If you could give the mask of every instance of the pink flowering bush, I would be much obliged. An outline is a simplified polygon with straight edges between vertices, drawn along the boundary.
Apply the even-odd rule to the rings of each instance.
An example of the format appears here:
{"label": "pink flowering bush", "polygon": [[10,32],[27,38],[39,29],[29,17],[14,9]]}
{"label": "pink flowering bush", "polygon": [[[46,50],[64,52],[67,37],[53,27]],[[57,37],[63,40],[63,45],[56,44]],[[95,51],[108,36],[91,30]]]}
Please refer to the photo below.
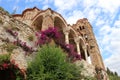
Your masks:
{"label": "pink flowering bush", "polygon": [[60,32],[58,32],[57,28],[51,27],[47,28],[49,29],[40,32],[40,31],[36,33],[37,39],[38,39],[36,43],[36,44],[41,46],[45,44],[48,44],[51,40],[52,38],[58,46],[59,44],[63,50],[68,53],[68,57],[72,59],[74,61],[82,59],[80,58],[82,57],[78,54],[77,53],[76,51],[75,53],[75,49],[73,45],[71,44],[66,44],[61,42],[61,36]]}
{"label": "pink flowering bush", "polygon": [[73,45],[71,44],[60,44],[61,48],[67,52],[68,53],[68,57],[72,58],[73,61],[80,60],[81,60],[81,55],[79,55],[76,51],[75,53],[75,49]]}
{"label": "pink flowering bush", "polygon": [[30,47],[25,43],[27,42],[22,42],[21,40],[17,39],[17,40],[13,42],[13,44],[21,47],[24,51],[29,52],[33,52],[34,51],[32,47]]}
{"label": "pink flowering bush", "polygon": [[[24,80],[24,73],[19,69],[18,65],[15,65],[13,60],[11,63],[10,58],[10,54],[1,54],[0,57],[0,80]],[[1,76],[1,74],[2,74],[2,75]],[[7,75],[6,76],[6,74],[7,74]]]}
{"label": "pink flowering bush", "polygon": [[10,33],[12,36],[17,37],[18,33],[11,30],[12,29],[7,29],[6,32]]}
{"label": "pink flowering bush", "polygon": [[37,43],[36,41],[37,45],[41,45],[49,43],[51,40],[52,39],[59,39],[60,38],[60,34],[57,29],[58,28],[49,27],[48,29],[40,32],[40,31],[36,33],[36,35],[38,40]]}

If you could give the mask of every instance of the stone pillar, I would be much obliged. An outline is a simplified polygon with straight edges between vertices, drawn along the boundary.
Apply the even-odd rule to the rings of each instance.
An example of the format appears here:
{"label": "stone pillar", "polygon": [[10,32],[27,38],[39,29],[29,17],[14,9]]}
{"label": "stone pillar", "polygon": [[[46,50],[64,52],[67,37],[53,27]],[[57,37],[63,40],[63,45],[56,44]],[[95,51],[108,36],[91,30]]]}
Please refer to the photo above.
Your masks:
{"label": "stone pillar", "polygon": [[77,35],[74,39],[76,44],[77,49],[77,53],[80,55],[81,55],[80,48],[80,44],[79,46],[80,42],[80,39]]}
{"label": "stone pillar", "polygon": [[69,44],[69,34],[70,28],[69,27],[65,27],[64,29],[63,27],[63,32],[65,36],[65,43],[68,44]]}
{"label": "stone pillar", "polygon": [[88,63],[88,59],[87,50],[86,44],[83,48],[85,53],[85,58]]}
{"label": "stone pillar", "polygon": [[77,49],[77,51],[79,55],[81,55],[80,50],[79,42],[76,43]]}
{"label": "stone pillar", "polygon": [[68,44],[69,44],[69,33],[67,32],[63,33],[65,34],[65,43]]}

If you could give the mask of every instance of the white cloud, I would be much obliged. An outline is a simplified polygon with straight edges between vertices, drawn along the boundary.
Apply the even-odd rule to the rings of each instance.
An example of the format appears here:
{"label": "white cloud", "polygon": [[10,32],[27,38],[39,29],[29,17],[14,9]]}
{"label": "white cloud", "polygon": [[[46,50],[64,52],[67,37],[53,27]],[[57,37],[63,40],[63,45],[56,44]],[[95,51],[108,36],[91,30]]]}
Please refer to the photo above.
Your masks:
{"label": "white cloud", "polygon": [[[105,59],[106,67],[107,65],[110,69],[111,70],[115,72],[118,72],[120,76],[120,66],[119,68],[120,64],[119,65],[120,61],[120,57],[119,59],[120,53],[115,53],[115,54],[111,56],[107,59]],[[119,51],[120,51],[120,50],[119,49]]]}
{"label": "white cloud", "polygon": [[68,0],[70,1],[66,0],[55,0],[54,3],[54,4],[57,8],[57,11],[61,12],[67,10],[74,10],[72,9],[78,5],[80,5],[79,1],[80,3],[80,0]]}
{"label": "white cloud", "polygon": [[99,18],[98,18],[95,24],[97,26],[99,26],[105,24],[104,20],[103,20]]}
{"label": "white cloud", "polygon": [[120,27],[120,20],[118,21],[116,21],[114,25],[116,27]]}
{"label": "white cloud", "polygon": [[48,8],[50,6],[46,5],[45,5],[41,8],[44,10]]}
{"label": "white cloud", "polygon": [[112,29],[111,28],[109,25],[105,25],[101,27],[99,31],[100,31],[100,35],[105,36],[106,35],[110,35],[107,33],[110,33]]}
{"label": "white cloud", "polygon": [[78,19],[83,18],[84,18],[84,14],[80,11],[78,10],[74,10],[76,11],[71,12],[69,17],[66,19],[69,24],[75,24]]}
{"label": "white cloud", "polygon": [[120,26],[118,23],[120,20],[116,20],[113,27],[108,26],[110,25],[103,26],[100,30],[100,34],[99,32],[100,36],[98,36],[102,39],[101,40],[99,43],[101,42],[102,45],[101,45],[103,49],[102,50],[103,54],[106,54],[106,52],[108,56],[108,54],[112,56],[105,58],[104,63],[105,61],[105,65],[111,69],[113,71],[119,72],[118,73],[120,76],[120,66],[119,68],[120,64],[119,65],[120,61],[120,57],[119,59],[120,53],[120,34],[119,36],[120,31],[120,27],[117,26]]}
{"label": "white cloud", "polygon": [[83,0],[83,5],[85,8],[89,8],[97,4],[98,1],[96,0]]}
{"label": "white cloud", "polygon": [[43,0],[25,0],[26,3],[31,2],[41,2]]}
{"label": "white cloud", "polygon": [[107,10],[112,13],[114,13],[115,10],[119,9],[120,5],[120,1],[118,0],[98,0],[98,6]]}
{"label": "white cloud", "polygon": [[96,19],[98,15],[97,11],[95,10],[97,9],[92,8],[94,9],[90,9],[85,12],[86,17],[88,18],[91,23],[95,20],[96,20]]}

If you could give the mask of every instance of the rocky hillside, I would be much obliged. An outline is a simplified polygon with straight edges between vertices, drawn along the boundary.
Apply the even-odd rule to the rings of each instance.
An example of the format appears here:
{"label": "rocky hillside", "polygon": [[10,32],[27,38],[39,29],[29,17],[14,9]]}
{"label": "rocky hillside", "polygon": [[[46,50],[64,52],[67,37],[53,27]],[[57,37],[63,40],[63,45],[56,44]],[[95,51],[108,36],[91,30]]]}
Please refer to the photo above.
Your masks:
{"label": "rocky hillside", "polygon": [[1,8],[0,11],[0,54],[5,54],[10,53],[11,55],[11,61],[14,60],[15,60],[15,64],[18,64],[19,68],[22,69],[26,69],[27,66],[26,59],[27,56],[24,56],[31,53],[34,53],[36,50],[35,42],[35,38],[34,33],[35,31],[27,25],[15,19],[10,15],[9,14],[8,12],[4,11],[5,10]]}

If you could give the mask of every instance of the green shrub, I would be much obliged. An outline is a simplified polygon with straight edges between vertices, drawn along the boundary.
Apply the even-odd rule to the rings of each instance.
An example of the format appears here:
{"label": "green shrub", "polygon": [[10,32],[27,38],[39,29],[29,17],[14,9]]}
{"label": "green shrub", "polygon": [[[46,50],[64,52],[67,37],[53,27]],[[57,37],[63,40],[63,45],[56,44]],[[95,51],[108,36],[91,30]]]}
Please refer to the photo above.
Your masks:
{"label": "green shrub", "polygon": [[61,49],[54,46],[44,45],[46,46],[44,46],[40,49],[39,50],[34,60],[29,64],[27,72],[27,80],[80,80],[80,72],[77,67],[73,64],[68,62],[66,62],[66,56],[65,54]]}
{"label": "green shrub", "polygon": [[0,57],[0,65],[4,63],[5,62],[9,62],[10,60],[10,54],[1,54]]}
{"label": "green shrub", "polygon": [[120,76],[118,76],[117,72],[113,72],[108,68],[107,67],[107,72],[109,79],[110,80],[120,80]]}
{"label": "green shrub", "polygon": [[33,41],[34,40],[34,36],[33,35],[29,35],[28,38],[29,41]]}

